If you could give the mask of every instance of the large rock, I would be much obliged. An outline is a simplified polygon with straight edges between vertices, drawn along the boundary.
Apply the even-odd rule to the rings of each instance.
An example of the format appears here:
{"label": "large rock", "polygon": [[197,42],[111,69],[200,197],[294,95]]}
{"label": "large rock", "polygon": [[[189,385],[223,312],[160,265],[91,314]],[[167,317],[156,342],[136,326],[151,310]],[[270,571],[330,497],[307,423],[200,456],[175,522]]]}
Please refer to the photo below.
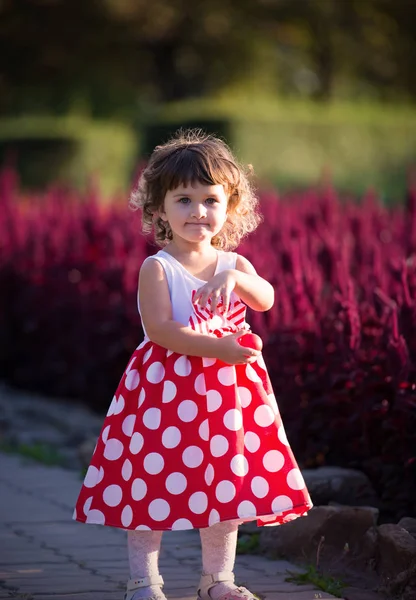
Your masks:
{"label": "large rock", "polygon": [[261,528],[260,541],[260,549],[264,552],[289,559],[301,559],[316,562],[318,548],[320,545],[319,556],[326,561],[331,561],[334,556],[342,558],[342,556],[366,562],[374,558],[376,546],[376,537],[374,533],[378,515],[378,511],[372,507],[324,506],[318,506],[309,511],[307,516],[292,521],[282,526]]}
{"label": "large rock", "polygon": [[416,519],[414,518],[408,517],[404,517],[398,522],[397,526],[401,527],[407,531],[416,539]]}
{"label": "large rock", "polygon": [[326,505],[333,501],[343,505],[352,506],[370,506],[379,507],[379,500],[368,478],[363,472],[356,470],[333,466],[326,466],[313,469],[303,469],[302,474],[314,505],[319,506]]}
{"label": "large rock", "polygon": [[399,525],[391,524],[383,524],[378,527],[378,549],[377,572],[384,578],[395,578],[401,573],[410,569],[410,567],[416,563],[416,539],[405,529]]}

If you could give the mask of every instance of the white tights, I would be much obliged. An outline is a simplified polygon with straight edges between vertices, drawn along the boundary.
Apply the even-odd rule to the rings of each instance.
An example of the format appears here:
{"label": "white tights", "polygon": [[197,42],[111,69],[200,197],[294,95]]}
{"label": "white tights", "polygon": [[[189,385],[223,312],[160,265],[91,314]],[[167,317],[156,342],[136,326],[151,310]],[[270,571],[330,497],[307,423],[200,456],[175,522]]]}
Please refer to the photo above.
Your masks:
{"label": "white tights", "polygon": [[[207,574],[225,571],[233,571],[235,561],[238,526],[237,521],[227,521],[200,530],[203,574]],[[155,576],[159,574],[158,560],[162,536],[162,531],[138,531],[128,530],[128,550],[130,570],[130,575],[132,579]],[[227,592],[231,587],[224,584],[218,584],[210,593],[214,599]],[[160,588],[143,588],[135,593],[134,600],[150,596]]]}

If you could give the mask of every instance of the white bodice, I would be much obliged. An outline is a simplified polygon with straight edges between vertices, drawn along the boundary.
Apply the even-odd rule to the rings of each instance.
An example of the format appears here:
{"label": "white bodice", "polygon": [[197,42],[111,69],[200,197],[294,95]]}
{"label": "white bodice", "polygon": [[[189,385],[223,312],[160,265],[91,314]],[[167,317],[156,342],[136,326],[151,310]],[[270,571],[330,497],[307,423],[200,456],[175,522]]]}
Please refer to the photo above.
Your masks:
{"label": "white bodice", "polygon": [[[179,322],[185,326],[189,324],[189,319],[193,312],[193,308],[191,299],[193,290],[197,290],[207,282],[196,277],[186,270],[178,260],[163,250],[160,250],[158,253],[145,259],[145,261],[152,260],[156,260],[162,265],[167,279],[172,307],[173,320]],[[235,269],[236,266],[237,254],[232,252],[217,251],[218,255],[217,264],[215,274],[227,269]],[[138,297],[138,308],[140,315],[140,300]],[[146,336],[145,328],[143,324],[143,329]]]}

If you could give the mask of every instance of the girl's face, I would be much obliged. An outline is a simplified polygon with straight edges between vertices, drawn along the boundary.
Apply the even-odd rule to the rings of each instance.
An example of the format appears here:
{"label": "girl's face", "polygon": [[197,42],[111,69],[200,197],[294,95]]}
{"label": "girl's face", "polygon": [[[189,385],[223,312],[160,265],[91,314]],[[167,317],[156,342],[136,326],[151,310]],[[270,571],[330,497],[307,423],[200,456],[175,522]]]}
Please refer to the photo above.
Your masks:
{"label": "girl's face", "polygon": [[211,244],[212,238],[220,232],[227,218],[228,196],[222,184],[206,185],[196,181],[193,185],[188,184],[166,192],[163,208],[159,211],[160,217],[170,225],[174,240],[179,238],[189,243],[198,245],[205,242]]}

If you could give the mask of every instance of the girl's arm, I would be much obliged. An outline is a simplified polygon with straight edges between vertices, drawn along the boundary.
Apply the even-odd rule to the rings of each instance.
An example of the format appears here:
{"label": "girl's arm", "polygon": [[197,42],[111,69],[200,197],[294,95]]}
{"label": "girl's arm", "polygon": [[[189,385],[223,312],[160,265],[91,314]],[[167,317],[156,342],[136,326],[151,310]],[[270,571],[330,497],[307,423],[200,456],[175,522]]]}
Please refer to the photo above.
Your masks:
{"label": "girl's arm", "polygon": [[213,277],[197,291],[194,300],[204,307],[210,298],[211,300],[211,309],[215,311],[221,297],[224,303],[224,309],[227,310],[230,302],[231,292],[235,291],[242,301],[255,311],[265,311],[270,309],[274,303],[274,290],[271,284],[257,274],[252,264],[244,257],[237,255],[236,268],[222,271]]}
{"label": "girl's arm", "polygon": [[244,302],[252,309],[258,311],[267,311],[274,305],[274,287],[267,281],[258,275],[253,265],[243,256],[237,255],[235,274],[236,278],[236,284],[234,289],[239,298]]}
{"label": "girl's arm", "polygon": [[211,358],[218,358],[229,364],[241,364],[253,362],[261,352],[241,346],[236,339],[241,336],[241,332],[220,338],[213,337],[196,332],[189,327],[173,320],[171,303],[168,285],[163,267],[157,260],[147,260],[142,266],[139,277],[139,288],[140,308],[143,324],[150,340],[163,347],[182,354]]}

